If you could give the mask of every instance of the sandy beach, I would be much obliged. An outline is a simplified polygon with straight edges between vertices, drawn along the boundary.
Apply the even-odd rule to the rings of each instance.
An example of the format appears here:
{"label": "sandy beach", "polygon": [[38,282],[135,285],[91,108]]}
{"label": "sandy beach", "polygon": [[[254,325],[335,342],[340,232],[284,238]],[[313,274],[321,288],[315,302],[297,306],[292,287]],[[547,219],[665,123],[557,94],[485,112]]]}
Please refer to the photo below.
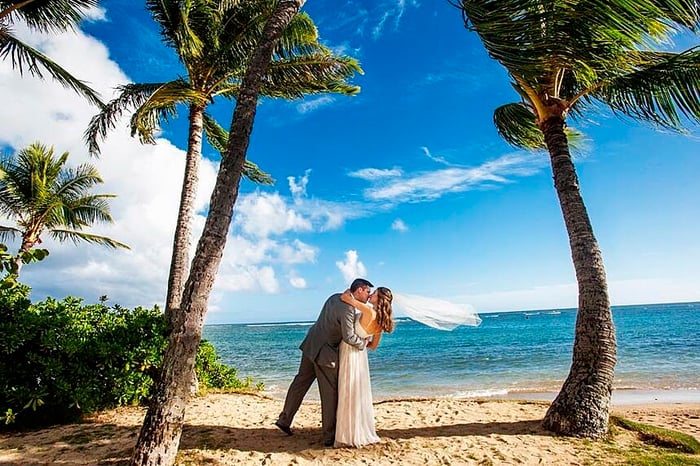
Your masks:
{"label": "sandy beach", "polygon": [[[381,465],[454,464],[514,464],[525,465],[548,464],[576,465],[595,464],[618,464],[620,460],[610,450],[608,443],[554,436],[541,428],[540,424],[548,405],[548,401],[497,400],[491,399],[475,400],[430,398],[392,399],[375,402],[377,430],[382,439],[381,443],[360,449],[324,448],[320,441],[320,405],[315,401],[305,401],[295,419],[293,436],[289,437],[277,430],[273,425],[283,401],[260,395],[236,394],[211,394],[192,400],[188,406],[178,461],[182,465],[200,465],[256,464],[265,465],[370,464]],[[131,407],[107,411],[94,416],[81,423],[22,433],[0,435],[0,465],[62,465],[126,464],[135,441],[145,410]],[[700,439],[700,403],[655,403],[617,406],[611,411],[629,419],[684,432]],[[615,444],[626,445],[639,441],[633,433],[621,430],[614,437]]]}

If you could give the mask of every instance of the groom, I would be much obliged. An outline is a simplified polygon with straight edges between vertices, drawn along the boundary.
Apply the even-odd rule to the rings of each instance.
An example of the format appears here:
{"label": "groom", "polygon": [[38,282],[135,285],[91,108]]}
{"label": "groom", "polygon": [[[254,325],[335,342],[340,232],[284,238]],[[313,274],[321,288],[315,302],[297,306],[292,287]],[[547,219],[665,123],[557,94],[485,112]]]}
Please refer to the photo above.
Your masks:
{"label": "groom", "polygon": [[[356,334],[354,329],[355,309],[340,300],[341,293],[335,293],[327,299],[316,322],[312,325],[300,346],[302,356],[298,372],[288,390],[283,409],[275,425],[288,435],[292,435],[291,423],[304,397],[315,379],[317,378],[321,401],[323,440],[326,447],[334,445],[338,391],[338,373],[339,345],[341,340],[361,350],[365,348],[365,341]],[[359,278],[353,281],[350,288],[352,295],[361,302],[367,302],[373,286],[369,281]]]}

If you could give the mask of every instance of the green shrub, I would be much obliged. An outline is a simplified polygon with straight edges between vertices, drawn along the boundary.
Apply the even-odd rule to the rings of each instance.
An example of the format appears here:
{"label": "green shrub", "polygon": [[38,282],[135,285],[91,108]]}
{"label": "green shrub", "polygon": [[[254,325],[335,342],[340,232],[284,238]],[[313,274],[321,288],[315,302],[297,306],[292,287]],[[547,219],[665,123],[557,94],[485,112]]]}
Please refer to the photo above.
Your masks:
{"label": "green shrub", "polygon": [[0,414],[6,424],[14,422],[19,426],[40,425],[74,420],[83,413],[126,404],[139,403],[148,395],[153,382],[147,371],[159,365],[165,344],[164,321],[158,308],[150,309],[137,308],[132,311],[118,306],[108,307],[103,304],[83,305],[81,299],[68,297],[61,301],[48,298],[43,302],[31,306],[27,298],[28,289],[24,286],[0,292]]}
{"label": "green shrub", "polygon": [[195,369],[197,374],[199,385],[199,391],[203,393],[210,390],[229,391],[264,390],[264,385],[260,382],[254,388],[252,379],[248,376],[245,380],[240,380],[237,375],[237,369],[226,365],[219,362],[219,358],[213,345],[204,339],[199,345],[195,365]]}
{"label": "green shrub", "polygon": [[[127,404],[139,404],[147,401],[167,343],[165,335],[165,318],[157,306],[152,309],[136,308],[132,310],[103,304],[84,305],[82,299],[71,297],[58,301],[52,298],[32,305],[28,298],[29,290],[24,284],[0,291],[0,424],[27,427],[75,421],[83,414]],[[219,363],[214,347],[207,342],[201,342],[196,362],[197,375],[202,389],[253,389],[251,379],[239,380],[235,369]]]}

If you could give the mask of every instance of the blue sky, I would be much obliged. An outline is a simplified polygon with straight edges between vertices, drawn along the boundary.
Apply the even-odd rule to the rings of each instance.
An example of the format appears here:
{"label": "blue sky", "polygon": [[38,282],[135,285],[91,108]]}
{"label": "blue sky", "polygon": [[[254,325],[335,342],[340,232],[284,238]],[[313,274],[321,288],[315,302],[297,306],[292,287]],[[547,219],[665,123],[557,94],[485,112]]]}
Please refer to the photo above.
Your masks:
{"label": "blue sky", "polygon": [[[276,179],[274,187],[260,187],[244,180],[226,251],[207,314],[207,323],[312,320],[328,295],[346,288],[354,276],[364,276],[399,293],[424,295],[472,305],[480,312],[576,307],[577,291],[567,238],[546,155],[515,150],[500,139],[491,121],[494,108],[517,99],[501,66],[488,58],[476,36],[464,29],[460,13],[446,2],[380,1],[321,2],[310,0],[304,8],[316,22],[323,42],[337,52],[358,58],[365,73],[352,80],[363,89],[357,97],[322,95],[291,102],[264,100],[260,104],[248,156]],[[697,177],[700,170],[698,127],[690,137],[664,133],[603,112],[576,126],[590,137],[575,161],[585,202],[604,256],[612,304],[700,301],[700,189]],[[101,159],[91,159],[106,180],[100,191],[118,195],[111,205],[116,224],[94,228],[132,246],[131,252],[44,242],[52,254],[42,263],[25,267],[23,279],[33,287],[33,297],[76,295],[94,303],[101,294],[124,306],[149,306],[163,302],[186,142],[186,110],[180,109],[180,119],[163,128],[156,145],[143,146],[129,136],[125,121],[105,142]],[[76,33],[41,37],[17,26],[17,33],[110,98],[115,87],[128,82],[168,81],[184,73],[173,54],[161,44],[157,28],[140,2],[107,0]],[[95,109],[54,83],[18,76],[5,61],[1,63],[0,82],[5,107],[0,118],[0,142],[6,151],[16,151],[37,140],[71,154],[71,164],[89,160],[81,136]],[[195,229],[201,229],[218,162],[211,149],[205,149]],[[216,103],[214,113],[225,128],[230,125],[232,102]],[[677,48],[697,44],[696,37],[677,40]]]}

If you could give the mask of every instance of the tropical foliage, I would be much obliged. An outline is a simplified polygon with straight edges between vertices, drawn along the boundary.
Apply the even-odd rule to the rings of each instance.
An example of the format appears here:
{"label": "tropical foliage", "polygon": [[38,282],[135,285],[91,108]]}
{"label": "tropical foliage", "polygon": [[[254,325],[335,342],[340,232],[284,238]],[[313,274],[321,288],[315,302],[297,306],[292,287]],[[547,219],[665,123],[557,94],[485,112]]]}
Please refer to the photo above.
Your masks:
{"label": "tropical foliage", "polygon": [[15,154],[0,159],[0,214],[15,221],[16,225],[7,226],[0,225],[0,238],[20,236],[22,240],[16,260],[18,274],[22,256],[41,242],[41,236],[46,232],[59,241],[87,242],[113,248],[129,248],[124,244],[104,236],[87,233],[81,230],[98,222],[112,222],[107,200],[115,196],[108,194],[90,194],[91,188],[103,181],[96,169],[88,164],[83,164],[74,169],[65,167],[69,155],[67,152],[55,157],[53,147],[49,148],[39,143],[34,143]]}
{"label": "tropical foliage", "polygon": [[14,34],[13,26],[19,18],[33,31],[58,33],[71,29],[81,21],[86,10],[97,5],[99,0],[0,0],[0,59],[11,61],[12,67],[22,74],[26,72],[43,80],[46,72],[56,81],[82,95],[94,104],[101,105],[101,101],[98,95],[83,82],[73,76],[47,56],[18,39]]}
{"label": "tropical foliage", "polygon": [[[0,290],[13,288],[20,285],[17,280],[19,272],[17,257],[10,253],[6,245],[0,243],[0,274],[5,273],[0,280]],[[34,261],[40,261],[47,257],[49,253],[47,249],[34,249],[20,254],[19,259],[22,264],[27,264]]]}
{"label": "tropical foliage", "polygon": [[[98,141],[103,138],[125,112],[134,109],[130,122],[131,132],[143,142],[152,143],[154,133],[160,123],[176,116],[177,105],[187,105],[190,120],[186,165],[174,242],[166,303],[166,314],[179,307],[188,265],[192,218],[196,193],[198,166],[202,151],[202,134],[206,134],[212,146],[221,151],[226,147],[228,135],[204,110],[218,97],[237,99],[246,67],[263,35],[263,29],[277,2],[273,0],[254,0],[235,2],[220,0],[178,1],[148,0],[145,4],[160,27],[164,43],[176,52],[186,71],[186,78],[180,77],[168,82],[129,84],[120,87],[118,96],[104,107],[92,120],[86,132],[86,139],[93,155],[99,153]],[[359,88],[346,82],[348,78],[362,71],[355,59],[336,55],[320,44],[317,29],[307,14],[300,14],[293,18],[273,52],[273,57],[266,69],[259,92],[267,97],[299,98],[306,94],[334,92],[351,95],[358,92]],[[255,182],[271,184],[273,180],[253,163],[246,159],[242,174]]]}
{"label": "tropical foliage", "polygon": [[498,131],[509,144],[528,149],[546,149],[549,153],[555,184],[566,226],[579,288],[579,302],[572,365],[566,381],[547,413],[543,424],[550,430],[571,435],[597,437],[607,433],[610,401],[616,356],[616,341],[602,257],[580,190],[569,148],[566,122],[579,120],[607,107],[615,113],[665,129],[683,131],[686,124],[700,122],[700,47],[681,52],[666,51],[660,48],[672,33],[683,30],[698,30],[700,10],[695,0],[559,0],[548,2],[537,0],[511,0],[500,2],[488,0],[461,0],[459,4],[466,27],[478,34],[490,56],[506,68],[520,101],[497,108],[493,117]]}
{"label": "tropical foliage", "polygon": [[[104,299],[100,304],[84,304],[82,299],[69,297],[59,301],[52,298],[33,304],[28,299],[29,289],[22,284],[10,290],[0,290],[0,366],[0,421],[11,428],[35,426],[74,421],[84,414],[103,409],[130,404],[144,404],[149,398],[166,343],[164,314],[157,307],[150,309],[138,307],[132,310],[117,305],[107,306]],[[249,378],[239,379],[236,369],[222,364],[212,345],[203,341],[198,348],[196,364],[201,390],[261,390],[263,386]]]}

